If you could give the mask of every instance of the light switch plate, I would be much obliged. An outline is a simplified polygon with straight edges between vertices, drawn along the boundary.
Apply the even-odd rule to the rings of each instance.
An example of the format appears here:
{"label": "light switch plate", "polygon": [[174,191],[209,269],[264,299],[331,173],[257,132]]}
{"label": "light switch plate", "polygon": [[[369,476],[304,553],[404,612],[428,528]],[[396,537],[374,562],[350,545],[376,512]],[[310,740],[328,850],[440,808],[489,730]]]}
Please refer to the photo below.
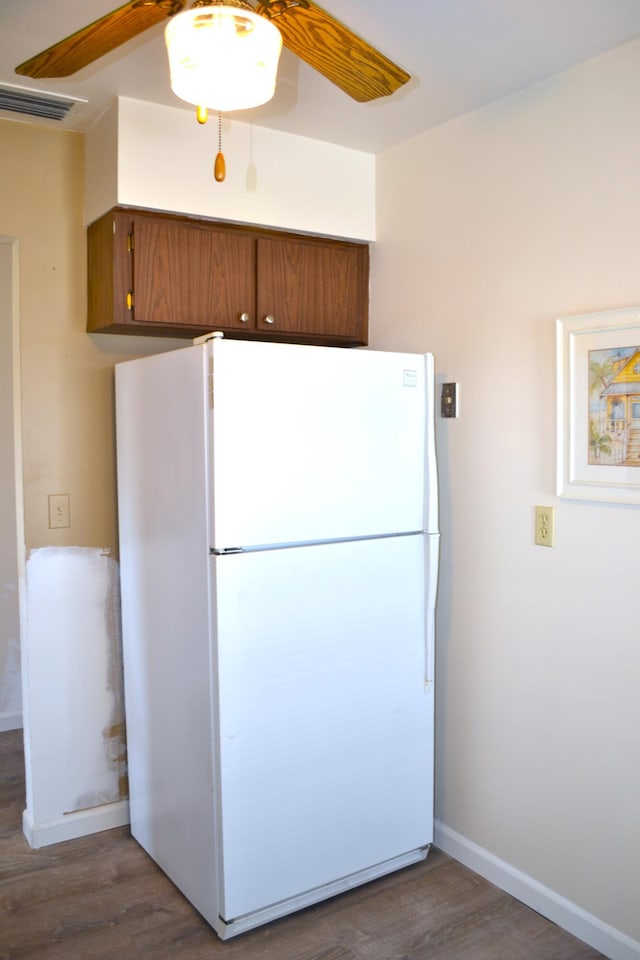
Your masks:
{"label": "light switch plate", "polygon": [[442,383],[441,402],[441,417],[446,418],[457,418],[459,415],[459,385],[455,382]]}
{"label": "light switch plate", "polygon": [[70,527],[70,499],[68,494],[57,494],[48,496],[49,526],[50,529],[59,528],[66,528]]}

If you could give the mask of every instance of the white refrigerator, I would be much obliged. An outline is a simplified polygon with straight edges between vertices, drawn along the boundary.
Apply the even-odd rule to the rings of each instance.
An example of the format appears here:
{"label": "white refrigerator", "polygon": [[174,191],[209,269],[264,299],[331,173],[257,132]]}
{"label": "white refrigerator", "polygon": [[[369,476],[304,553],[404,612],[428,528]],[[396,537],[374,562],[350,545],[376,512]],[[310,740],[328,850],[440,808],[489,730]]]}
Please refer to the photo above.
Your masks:
{"label": "white refrigerator", "polygon": [[117,452],[123,642],[132,834],[217,932],[223,940],[425,857],[433,836],[434,613],[438,564],[437,487],[434,430],[433,356],[227,340],[218,335],[182,349],[116,365]]}

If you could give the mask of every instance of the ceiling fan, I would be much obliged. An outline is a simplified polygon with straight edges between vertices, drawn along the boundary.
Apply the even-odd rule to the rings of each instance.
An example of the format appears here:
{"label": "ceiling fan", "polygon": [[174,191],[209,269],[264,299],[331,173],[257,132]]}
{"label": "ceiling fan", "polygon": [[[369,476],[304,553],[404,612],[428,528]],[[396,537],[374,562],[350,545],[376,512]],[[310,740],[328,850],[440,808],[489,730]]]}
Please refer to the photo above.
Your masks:
{"label": "ceiling fan", "polygon": [[[366,102],[390,95],[410,79],[410,75],[310,0],[262,0],[246,3],[242,0],[241,5],[267,19],[276,23],[285,46],[356,101]],[[185,0],[131,0],[19,65],[15,73],[36,79],[69,77],[151,27],[191,6],[206,7],[220,0],[197,0],[192,4]]]}

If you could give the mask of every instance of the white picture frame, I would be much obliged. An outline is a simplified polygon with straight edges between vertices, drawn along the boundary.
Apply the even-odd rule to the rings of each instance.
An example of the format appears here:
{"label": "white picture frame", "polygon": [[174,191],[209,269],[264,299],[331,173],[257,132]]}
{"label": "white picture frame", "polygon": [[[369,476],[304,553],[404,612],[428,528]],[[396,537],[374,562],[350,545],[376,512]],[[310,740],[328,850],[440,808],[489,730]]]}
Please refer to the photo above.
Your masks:
{"label": "white picture frame", "polygon": [[640,504],[640,306],[560,318],[556,320],[557,361],[557,495],[563,498],[633,504]]}

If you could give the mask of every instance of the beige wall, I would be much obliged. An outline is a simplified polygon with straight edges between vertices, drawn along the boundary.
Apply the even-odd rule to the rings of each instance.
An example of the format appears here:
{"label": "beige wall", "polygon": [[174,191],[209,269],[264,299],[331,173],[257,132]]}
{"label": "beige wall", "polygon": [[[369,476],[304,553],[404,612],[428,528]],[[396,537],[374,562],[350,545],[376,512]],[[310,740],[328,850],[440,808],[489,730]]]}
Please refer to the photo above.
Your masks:
{"label": "beige wall", "polygon": [[[140,341],[136,338],[86,335],[86,243],[83,206],[84,190],[84,139],[82,135],[0,119],[0,234],[18,238],[25,511],[25,531],[27,550],[46,545],[80,545],[117,550],[115,482],[113,392],[113,363],[140,353],[175,345],[175,341]],[[48,499],[50,493],[69,493],[71,500],[71,528],[52,530],[48,528]]]}
{"label": "beige wall", "polygon": [[[112,548],[116,547],[114,482],[113,425],[111,402],[113,356],[98,350],[85,332],[85,233],[83,223],[83,141],[81,135],[39,128],[18,122],[0,121],[0,155],[3,161],[0,182],[0,232],[19,239],[19,248],[23,439],[26,541],[28,549],[44,545],[84,544]],[[60,530],[48,530],[48,493],[70,493],[72,527]]]}
{"label": "beige wall", "polygon": [[[640,43],[635,43],[378,156],[378,241],[373,255],[372,347],[434,351],[439,379],[461,382],[461,418],[438,423],[441,483],[442,573],[438,607],[437,669],[437,813],[447,837],[506,864],[636,941],[624,957],[639,956],[640,828],[640,632],[636,586],[640,507],[566,501],[555,497],[555,317],[640,303],[640,173]],[[556,506],[556,547],[548,550],[533,544],[533,508],[536,503]]]}

